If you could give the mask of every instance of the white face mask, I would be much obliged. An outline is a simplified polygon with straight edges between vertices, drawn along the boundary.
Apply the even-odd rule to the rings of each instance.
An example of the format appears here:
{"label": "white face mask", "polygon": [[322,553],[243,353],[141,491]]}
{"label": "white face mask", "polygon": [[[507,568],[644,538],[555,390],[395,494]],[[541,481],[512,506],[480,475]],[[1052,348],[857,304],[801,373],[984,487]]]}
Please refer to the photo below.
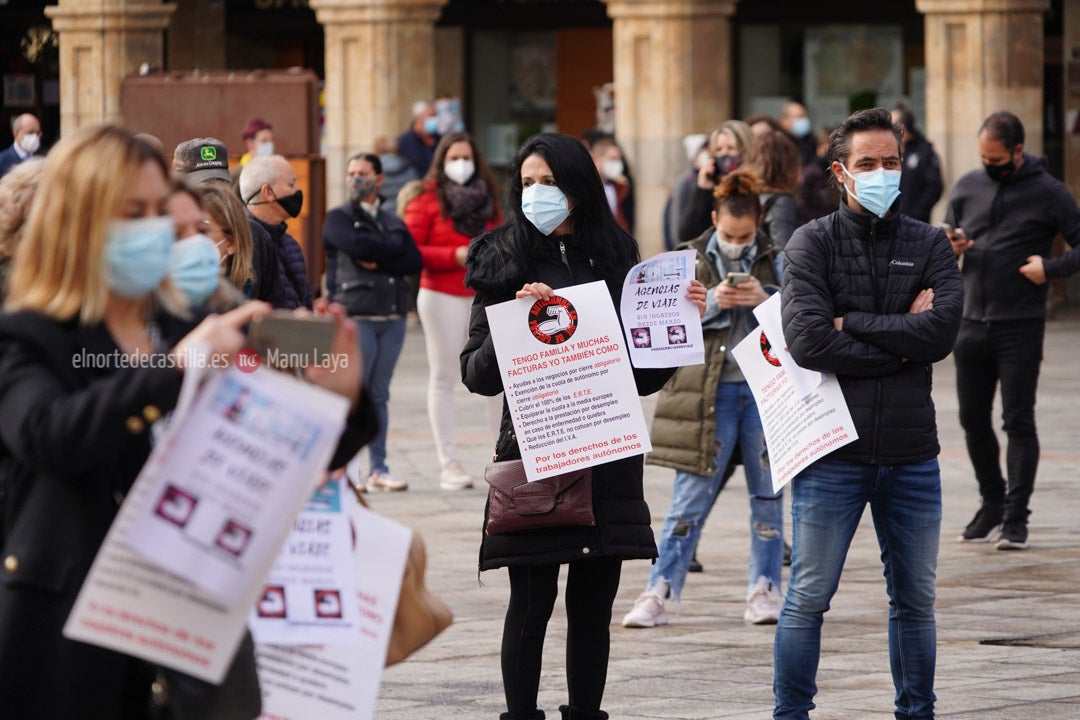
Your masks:
{"label": "white face mask", "polygon": [[447,178],[459,185],[464,185],[471,179],[475,172],[475,165],[473,161],[462,158],[450,161],[444,164],[444,172]]}
{"label": "white face mask", "polygon": [[718,248],[723,255],[732,260],[737,260],[741,259],[749,247],[751,243],[733,243],[718,237],[717,242]]}
{"label": "white face mask", "polygon": [[275,154],[275,147],[273,141],[266,141],[257,144],[254,154],[257,156],[271,156]]}
{"label": "white face mask", "polygon": [[40,148],[40,134],[34,133],[28,133],[23,135],[19,143],[22,150],[27,153],[32,155]]}
{"label": "white face mask", "polygon": [[624,169],[624,162],[620,159],[610,159],[603,162],[601,166],[601,173],[606,180],[614,181],[618,179],[623,175]]}

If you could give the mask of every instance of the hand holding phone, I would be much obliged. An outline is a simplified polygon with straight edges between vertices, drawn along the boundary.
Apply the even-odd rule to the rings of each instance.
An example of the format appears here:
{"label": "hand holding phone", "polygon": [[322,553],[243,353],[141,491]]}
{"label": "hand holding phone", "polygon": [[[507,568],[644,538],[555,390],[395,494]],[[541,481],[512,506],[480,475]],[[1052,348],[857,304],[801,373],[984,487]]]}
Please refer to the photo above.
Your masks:
{"label": "hand holding phone", "polygon": [[248,335],[252,347],[271,365],[277,366],[300,367],[317,364],[331,352],[335,331],[334,319],[318,315],[297,315],[290,311],[277,310],[253,320]]}
{"label": "hand holding phone", "polygon": [[726,278],[726,282],[730,285],[737,286],[750,279],[750,274],[746,272],[728,272]]}

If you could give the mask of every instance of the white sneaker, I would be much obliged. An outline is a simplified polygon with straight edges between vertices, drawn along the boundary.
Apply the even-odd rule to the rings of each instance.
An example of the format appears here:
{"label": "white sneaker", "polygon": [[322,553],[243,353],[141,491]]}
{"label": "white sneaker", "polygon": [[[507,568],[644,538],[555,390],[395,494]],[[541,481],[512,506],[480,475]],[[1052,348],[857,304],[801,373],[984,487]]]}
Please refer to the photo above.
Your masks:
{"label": "white sneaker", "polygon": [[777,624],[782,604],[782,599],[773,584],[762,575],[748,593],[747,600],[747,606],[744,616],[744,620],[752,624]]}
{"label": "white sneaker", "polygon": [[667,624],[667,617],[664,607],[664,600],[656,590],[666,591],[666,587],[660,588],[651,588],[639,595],[632,608],[624,617],[622,621],[623,627],[632,628],[648,628],[660,626]]}
{"label": "white sneaker", "polygon": [[440,485],[443,490],[461,490],[468,489],[473,487],[473,481],[458,461],[452,460],[445,465],[440,474]]}
{"label": "white sneaker", "polygon": [[373,471],[368,477],[366,485],[368,490],[403,491],[409,487],[406,481],[397,480],[388,472],[383,472]]}

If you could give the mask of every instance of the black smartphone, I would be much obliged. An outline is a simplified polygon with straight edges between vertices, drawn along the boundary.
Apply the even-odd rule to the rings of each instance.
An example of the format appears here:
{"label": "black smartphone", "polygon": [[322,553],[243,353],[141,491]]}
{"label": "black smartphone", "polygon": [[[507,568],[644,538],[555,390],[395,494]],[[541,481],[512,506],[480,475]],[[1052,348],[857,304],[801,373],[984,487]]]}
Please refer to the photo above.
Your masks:
{"label": "black smartphone", "polygon": [[252,347],[272,364],[276,357],[284,356],[289,359],[285,364],[294,366],[320,362],[321,358],[330,353],[335,333],[335,321],[330,317],[314,315],[298,316],[287,310],[279,310],[253,320],[248,335]]}

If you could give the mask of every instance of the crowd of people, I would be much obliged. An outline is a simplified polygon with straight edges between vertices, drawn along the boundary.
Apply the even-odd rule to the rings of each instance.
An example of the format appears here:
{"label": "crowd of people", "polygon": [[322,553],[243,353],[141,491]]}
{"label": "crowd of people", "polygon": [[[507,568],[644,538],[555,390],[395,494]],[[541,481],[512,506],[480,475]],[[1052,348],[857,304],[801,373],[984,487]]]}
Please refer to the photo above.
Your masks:
{"label": "crowd of people", "polygon": [[[737,465],[743,466],[749,497],[750,552],[744,620],[775,625],[774,719],[805,720],[813,706],[823,616],[838,587],[849,543],[869,504],[890,596],[889,645],[898,719],[934,717],[935,581],[942,506],[931,365],[954,353],[963,428],[982,504],[959,540],[995,543],[999,550],[1025,550],[1039,450],[1034,408],[1046,316],[1047,280],[1080,271],[1080,209],[1067,191],[1024,146],[1024,124],[1005,110],[988,116],[976,136],[983,165],[955,183],[940,228],[927,224],[944,191],[939,160],[906,106],[856,111],[836,127],[815,135],[806,107],[790,101],[779,115],[730,119],[685,140],[688,168],[673,181],[663,223],[666,247],[694,251],[697,267],[686,296],[700,311],[706,357],[702,366],[633,370],[638,394],[658,393],[650,455],[617,459],[592,469],[594,525],[481,536],[480,570],[508,567],[510,591],[501,650],[507,720],[536,720],[544,638],[555,603],[561,566],[567,565],[567,700],[562,719],[602,720],[612,612],[624,559],[654,561],[646,588],[621,620],[625,627],[654,628],[668,623],[666,608],[680,600],[709,511]],[[305,199],[292,162],[275,151],[273,123],[256,117],[242,127],[243,156],[231,164],[225,142],[208,136],[177,144],[169,162],[156,140],[109,124],[79,129],[42,154],[40,121],[31,114],[13,118],[13,145],[0,153],[0,268],[5,311],[0,317],[0,541],[9,577],[0,586],[0,693],[34,701],[33,717],[154,717],[151,686],[169,673],[133,658],[62,638],[61,628],[121,501],[153,447],[152,427],[177,404],[187,350],[195,345],[230,358],[244,348],[248,323],[273,309],[328,314],[356,362],[308,379],[350,399],[348,427],[329,467],[362,491],[406,491],[410,484],[390,471],[390,386],[414,311],[423,330],[428,368],[427,408],[442,490],[467,490],[477,483],[457,449],[455,395],[462,388],[487,397],[496,461],[521,458],[488,323],[487,307],[513,298],[549,299],[561,287],[603,280],[618,309],[623,277],[637,261],[633,175],[614,135],[540,133],[519,147],[502,188],[451,100],[416,102],[408,129],[349,156],[341,179],[348,199],[327,212],[322,234],[327,269],[320,288],[287,222],[301,214]],[[749,384],[729,350],[758,326],[752,309],[780,293],[786,345],[800,366],[837,375],[859,437],[808,466],[791,483],[791,533],[784,533],[783,492],[774,490],[762,424]],[[201,692],[190,717],[256,717],[258,701],[251,644],[244,643],[223,686]],[[134,366],[93,373],[71,368],[70,352],[78,347],[110,348],[134,357],[169,356],[172,368]],[[644,462],[675,470],[671,502],[656,541],[642,483]],[[999,386],[1007,444],[1004,472],[991,416]],[[1074,250],[1052,259],[1051,244],[1059,232]],[[790,538],[790,576],[783,592],[786,538]],[[48,691],[57,675],[70,679],[63,692]]]}

